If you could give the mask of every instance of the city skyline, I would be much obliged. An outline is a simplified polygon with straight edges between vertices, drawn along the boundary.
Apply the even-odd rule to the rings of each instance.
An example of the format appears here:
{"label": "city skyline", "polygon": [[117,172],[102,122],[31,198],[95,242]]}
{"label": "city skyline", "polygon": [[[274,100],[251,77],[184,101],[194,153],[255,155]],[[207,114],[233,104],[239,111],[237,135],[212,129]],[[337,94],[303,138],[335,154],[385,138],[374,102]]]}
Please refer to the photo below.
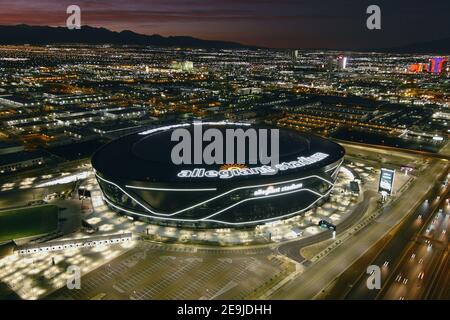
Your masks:
{"label": "city skyline", "polygon": [[[111,1],[0,0],[0,53],[0,300],[115,300],[149,300],[169,318],[186,319],[278,316],[284,310],[303,316],[303,300],[450,300],[450,37],[449,0],[412,1],[326,0],[235,0]],[[315,304],[312,312],[333,316],[335,310]]]}

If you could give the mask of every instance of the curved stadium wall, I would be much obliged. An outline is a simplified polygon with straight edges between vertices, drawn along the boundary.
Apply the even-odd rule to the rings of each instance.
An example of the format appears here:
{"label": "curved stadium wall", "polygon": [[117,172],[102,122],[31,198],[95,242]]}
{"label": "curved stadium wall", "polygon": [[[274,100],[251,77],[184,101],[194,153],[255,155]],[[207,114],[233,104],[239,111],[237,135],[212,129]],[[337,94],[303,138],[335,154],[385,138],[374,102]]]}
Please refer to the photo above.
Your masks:
{"label": "curved stadium wall", "polygon": [[[175,127],[169,126],[149,130],[122,137],[100,148],[93,156],[92,162],[105,202],[116,211],[150,223],[192,228],[241,227],[252,226],[272,221],[288,218],[303,212],[326,201],[335,183],[344,154],[344,149],[339,145],[321,137],[300,134],[290,130],[280,129],[280,162],[277,171],[267,174],[271,169],[264,165],[231,166],[225,167],[218,165],[174,165],[170,160],[170,151],[173,146],[170,136]],[[222,130],[239,125],[219,123],[204,125]],[[186,128],[191,130],[195,124],[189,124]]]}

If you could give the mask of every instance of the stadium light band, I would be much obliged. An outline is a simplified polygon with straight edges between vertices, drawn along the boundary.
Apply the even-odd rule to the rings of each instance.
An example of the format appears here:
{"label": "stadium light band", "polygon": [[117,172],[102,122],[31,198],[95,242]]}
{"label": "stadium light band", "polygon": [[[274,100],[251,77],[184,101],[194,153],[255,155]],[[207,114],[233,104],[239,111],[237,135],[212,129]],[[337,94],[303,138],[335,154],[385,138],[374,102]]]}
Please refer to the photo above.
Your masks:
{"label": "stadium light band", "polygon": [[96,174],[98,178],[105,182],[113,185],[116,187],[137,203],[146,210],[153,214],[163,216],[173,216],[180,213],[194,208],[221,197],[225,195],[238,190],[254,188],[259,187],[264,187],[294,182],[303,180],[311,178],[317,178],[331,185],[335,184],[322,177],[316,175],[280,182],[263,184],[261,185],[247,186],[235,188],[209,199],[192,206],[175,212],[170,214],[158,213],[148,208],[137,200],[118,185],[115,183],[105,179]]}
{"label": "stadium light band", "polygon": [[201,188],[195,189],[191,188],[181,189],[163,188],[143,187],[127,185],[124,186],[131,189],[146,190],[161,191],[186,192],[206,191],[215,191],[218,189],[216,188]]}
{"label": "stadium light band", "polygon": [[247,123],[229,122],[225,121],[221,121],[219,122],[198,122],[179,124],[167,126],[160,127],[151,129],[138,133],[140,135],[147,135],[162,131],[165,131],[178,128],[188,127],[192,125],[224,125],[245,126],[251,126],[251,124]]}
{"label": "stadium light band", "polygon": [[327,174],[330,170],[331,171],[339,167],[339,170],[343,162],[343,160],[342,160],[339,162],[340,163],[331,168],[325,171]]}
{"label": "stadium light band", "polygon": [[[281,216],[277,216],[277,217],[259,220],[255,221],[251,221],[243,223],[223,222],[219,220],[206,220],[209,222],[224,223],[230,225],[238,225],[255,224],[268,222],[275,221],[283,219],[296,215],[305,211],[312,207],[316,203],[320,200],[329,195],[329,193],[333,190],[334,186],[332,186],[328,192],[314,201],[308,206],[307,207],[297,211],[287,214]],[[306,192],[306,189],[302,189],[305,190]]]}
{"label": "stadium light band", "polygon": [[184,127],[190,126],[192,124],[188,124],[184,123],[186,124],[180,124],[168,126],[160,127],[151,129],[138,133],[140,135],[146,135],[151,134],[156,132],[165,131],[172,129]]}
{"label": "stadium light band", "polygon": [[207,122],[195,121],[191,124],[196,125],[204,125],[208,126],[221,125],[225,125],[242,126],[250,126],[252,125],[248,123],[234,122],[223,121],[215,122]]}
{"label": "stadium light band", "polygon": [[275,197],[290,194],[299,192],[304,191],[308,191],[320,197],[323,197],[323,195],[317,192],[307,188],[302,188],[304,189],[299,189],[287,192],[277,193],[279,194],[273,194],[251,198],[247,198],[237,202],[231,205],[230,206],[220,210],[217,212],[206,217],[199,219],[202,221],[206,220],[221,213],[230,209],[242,203],[249,201],[263,199]]}
{"label": "stadium light band", "polygon": [[[132,211],[121,207],[116,205],[109,200],[105,197],[102,198],[113,207],[121,211],[127,212],[127,213],[152,219],[169,220],[173,221],[188,222],[214,222],[227,225],[242,225],[263,223],[273,221],[284,219],[297,214],[305,211],[312,207],[316,203],[323,198],[329,195],[332,190],[334,186],[332,186],[325,194],[319,197],[308,206],[300,210],[284,215],[266,219],[256,220],[245,222],[235,222],[237,223],[223,221],[219,220],[203,220],[199,219],[195,220],[191,219],[186,219],[166,218],[155,216],[151,216]],[[296,191],[309,191],[309,189],[302,189]]]}
{"label": "stadium light band", "polygon": [[237,190],[253,188],[270,186],[287,183],[294,182],[307,179],[314,177],[318,178],[326,182],[331,185],[333,185],[333,183],[319,176],[315,175],[281,182],[264,184],[262,185],[248,186],[236,188],[223,193],[205,201],[184,209],[178,211],[171,214],[157,213],[148,208],[142,204],[134,198],[119,186],[112,182],[100,177],[97,175],[100,179],[117,187],[129,197],[148,211],[154,214],[165,216],[172,216],[185,211],[189,210],[206,203],[212,201],[229,193],[233,192]]}
{"label": "stadium light band", "polygon": [[[114,204],[111,200],[107,199],[106,197],[102,197],[104,200],[114,207],[120,210],[122,210],[131,214],[133,214],[148,218],[152,218],[168,220],[175,221],[197,222],[204,221],[213,221],[211,220],[203,220],[218,214],[221,212],[219,212],[207,217],[199,219],[182,219],[170,218],[166,218],[155,216],[151,216],[139,213],[126,209]],[[311,192],[317,195],[319,195],[319,197],[314,203],[318,200],[328,195],[330,192],[332,188],[325,194],[323,195],[314,191],[310,189],[305,188],[305,189],[294,190],[296,191],[294,192],[307,191]],[[263,198],[267,198],[265,197],[258,197],[256,198],[251,198],[245,199],[242,201],[251,200],[255,200]],[[274,217],[273,220],[275,220],[280,217]],[[246,223],[254,223],[254,221],[251,221]],[[233,204],[232,206],[228,207],[228,209],[234,206]],[[224,223],[229,223],[227,222],[221,222]],[[227,210],[227,209],[223,209],[223,210]],[[302,211],[298,211],[296,212],[300,212]],[[310,206],[306,207],[309,208]],[[287,193],[282,193],[285,194]]]}
{"label": "stadium light band", "polygon": [[341,160],[339,164],[332,168],[325,171],[327,173],[333,170],[334,170],[333,173],[330,174],[331,177],[336,180],[341,168],[345,168],[342,166],[343,160]]}

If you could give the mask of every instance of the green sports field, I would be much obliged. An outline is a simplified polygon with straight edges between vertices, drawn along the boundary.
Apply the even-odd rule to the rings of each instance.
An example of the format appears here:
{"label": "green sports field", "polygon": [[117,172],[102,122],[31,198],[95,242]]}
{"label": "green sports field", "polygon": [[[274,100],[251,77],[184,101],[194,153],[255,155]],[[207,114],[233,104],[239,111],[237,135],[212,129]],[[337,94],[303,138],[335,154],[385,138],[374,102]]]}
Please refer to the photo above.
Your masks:
{"label": "green sports field", "polygon": [[0,242],[5,241],[49,233],[56,230],[58,221],[58,207],[53,205],[45,205],[41,206],[37,206],[25,208],[6,210],[0,211]]}

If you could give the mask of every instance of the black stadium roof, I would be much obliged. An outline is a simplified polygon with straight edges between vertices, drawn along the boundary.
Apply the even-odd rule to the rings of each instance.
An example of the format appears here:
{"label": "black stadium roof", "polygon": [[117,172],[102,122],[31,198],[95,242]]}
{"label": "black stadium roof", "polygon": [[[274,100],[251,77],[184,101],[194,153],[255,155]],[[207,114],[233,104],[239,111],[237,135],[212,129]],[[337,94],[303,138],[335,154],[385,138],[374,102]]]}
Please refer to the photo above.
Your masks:
{"label": "black stadium roof", "polygon": [[[125,136],[106,144],[96,151],[92,158],[92,164],[98,174],[104,178],[129,182],[149,182],[153,183],[186,182],[194,182],[198,183],[211,182],[216,179],[191,179],[181,179],[176,175],[183,170],[192,170],[200,167],[206,170],[220,170],[222,165],[218,164],[207,165],[203,164],[187,164],[177,165],[172,162],[171,157],[172,148],[179,142],[171,140],[171,135],[176,126],[180,126],[190,132],[193,138],[194,124],[181,124],[181,125],[169,126],[140,132]],[[342,158],[345,152],[341,146],[327,139],[312,135],[302,134],[289,129],[279,129],[279,163],[295,161],[299,157],[307,157],[322,152],[328,156],[320,161],[303,167],[277,173],[277,177],[296,172],[313,170],[333,163]],[[227,129],[236,129],[240,128],[244,130],[251,128],[260,129],[275,129],[270,127],[250,126],[242,124],[202,123],[202,132],[210,128],[216,128],[223,132]],[[249,179],[249,176],[236,177],[232,181]],[[249,168],[261,166],[261,164],[245,164]],[[251,176],[253,180],[259,176]],[[204,142],[203,147],[210,143]]]}

